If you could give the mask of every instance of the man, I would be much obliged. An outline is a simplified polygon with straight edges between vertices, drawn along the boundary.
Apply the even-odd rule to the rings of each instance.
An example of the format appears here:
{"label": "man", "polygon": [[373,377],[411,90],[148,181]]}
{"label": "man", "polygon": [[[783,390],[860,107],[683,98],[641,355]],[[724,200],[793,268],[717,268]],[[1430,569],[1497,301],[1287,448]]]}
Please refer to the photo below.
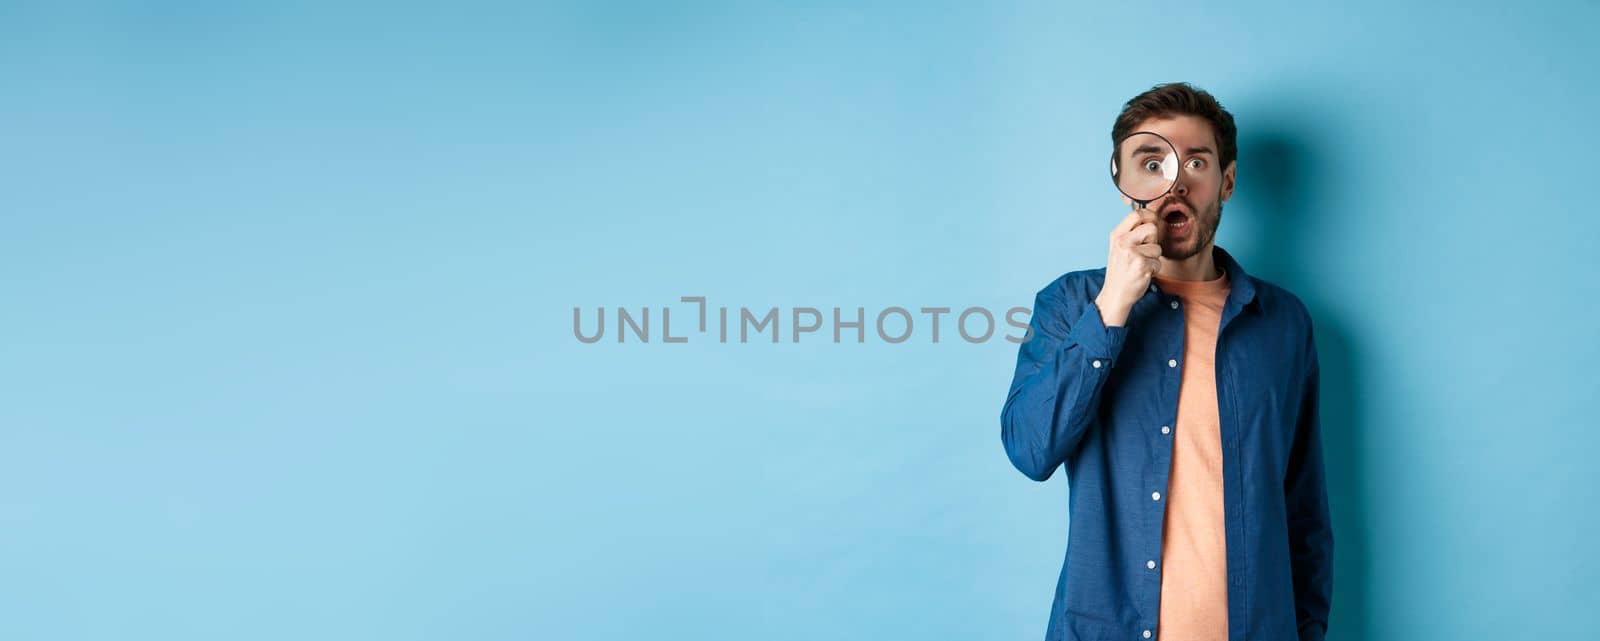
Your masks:
{"label": "man", "polygon": [[1032,480],[1045,481],[1064,463],[1070,489],[1068,543],[1047,629],[1046,641],[1159,639],[1167,641],[1322,640],[1326,631],[1332,589],[1332,532],[1325,488],[1318,411],[1319,369],[1310,316],[1298,296],[1247,273],[1231,255],[1213,244],[1223,205],[1235,188],[1237,144],[1233,118],[1210,94],[1179,82],[1155,87],[1127,102],[1113,127],[1113,143],[1136,131],[1154,131],[1173,143],[1181,163],[1169,194],[1129,214],[1111,230],[1107,267],[1065,273],[1037,293],[1031,324],[1033,338],[1022,344],[1001,419],[1003,445],[1012,464]]}

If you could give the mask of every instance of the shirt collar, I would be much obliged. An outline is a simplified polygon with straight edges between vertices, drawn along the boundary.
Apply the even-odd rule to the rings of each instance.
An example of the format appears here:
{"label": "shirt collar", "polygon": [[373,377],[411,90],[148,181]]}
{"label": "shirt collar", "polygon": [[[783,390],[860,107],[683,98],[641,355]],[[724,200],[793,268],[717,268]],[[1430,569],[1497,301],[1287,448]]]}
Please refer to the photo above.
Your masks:
{"label": "shirt collar", "polygon": [[[1220,246],[1213,245],[1213,262],[1224,269],[1229,276],[1230,290],[1226,306],[1238,306],[1242,309],[1249,309],[1258,313],[1262,311],[1257,295],[1257,286],[1254,278],[1248,275],[1244,269],[1233,256]],[[1161,291],[1158,284],[1152,279],[1152,291]]]}

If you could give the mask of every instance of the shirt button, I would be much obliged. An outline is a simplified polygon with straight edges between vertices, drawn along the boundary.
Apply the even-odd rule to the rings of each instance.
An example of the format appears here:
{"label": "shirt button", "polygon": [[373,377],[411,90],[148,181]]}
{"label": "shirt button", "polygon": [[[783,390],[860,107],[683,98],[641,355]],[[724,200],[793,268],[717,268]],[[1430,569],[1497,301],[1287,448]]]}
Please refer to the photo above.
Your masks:
{"label": "shirt button", "polygon": [[1172,431],[1171,430],[1170,426],[1165,425],[1161,427],[1161,432],[1164,434],[1168,434]]}
{"label": "shirt button", "polygon": [[1144,630],[1142,634],[1144,639],[1145,638],[1147,639],[1152,637],[1152,633],[1151,631],[1147,629],[1148,630]]}
{"label": "shirt button", "polygon": [[1168,364],[1170,368],[1175,368],[1177,365],[1177,361],[1174,359],[1169,359]]}
{"label": "shirt button", "polygon": [[1152,493],[1152,500],[1155,501],[1159,501],[1160,499],[1160,492],[1157,491]]}
{"label": "shirt button", "polygon": [[1170,304],[1171,308],[1176,309],[1179,307],[1179,303],[1177,300],[1173,300]]}
{"label": "shirt button", "polygon": [[1149,291],[1153,292],[1157,291],[1157,288],[1155,284],[1151,284],[1149,287]]}
{"label": "shirt button", "polygon": [[1156,568],[1156,562],[1153,560],[1149,560],[1151,561],[1147,561],[1147,568],[1152,569]]}
{"label": "shirt button", "polygon": [[1099,368],[1103,365],[1102,364],[1100,360],[1096,359],[1097,360],[1093,360],[1092,365],[1095,368]]}

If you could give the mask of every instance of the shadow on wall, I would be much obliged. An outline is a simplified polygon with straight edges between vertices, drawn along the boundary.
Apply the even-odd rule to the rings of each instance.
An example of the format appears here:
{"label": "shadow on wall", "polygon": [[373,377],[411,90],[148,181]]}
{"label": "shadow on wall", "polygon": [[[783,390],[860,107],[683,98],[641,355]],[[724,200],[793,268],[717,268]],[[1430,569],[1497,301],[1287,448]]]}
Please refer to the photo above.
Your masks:
{"label": "shadow on wall", "polygon": [[1321,416],[1324,452],[1335,544],[1334,592],[1328,635],[1330,641],[1371,639],[1369,549],[1367,537],[1369,513],[1365,452],[1368,411],[1362,404],[1360,364],[1364,363],[1360,345],[1344,319],[1349,310],[1339,306],[1334,294],[1318,284],[1338,275],[1312,273],[1312,266],[1302,258],[1312,252],[1336,251],[1311,233],[1307,220],[1338,220],[1338,215],[1320,195],[1349,182],[1329,174],[1330,168],[1353,165],[1330,162],[1324,157],[1334,146],[1320,143],[1329,136],[1329,123],[1291,116],[1273,123],[1240,123],[1238,185],[1234,201],[1241,202],[1248,233],[1260,239],[1241,260],[1253,274],[1279,284],[1302,298],[1312,314],[1322,378]]}

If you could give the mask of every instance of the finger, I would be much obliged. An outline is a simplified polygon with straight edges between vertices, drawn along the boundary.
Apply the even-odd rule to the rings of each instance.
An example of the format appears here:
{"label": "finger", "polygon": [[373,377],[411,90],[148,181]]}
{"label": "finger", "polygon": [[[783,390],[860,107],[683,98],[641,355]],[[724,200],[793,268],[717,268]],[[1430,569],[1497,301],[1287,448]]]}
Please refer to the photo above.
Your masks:
{"label": "finger", "polygon": [[1154,223],[1142,222],[1137,225],[1127,234],[1123,237],[1129,242],[1126,246],[1130,246],[1155,240],[1157,233],[1157,228]]}
{"label": "finger", "polygon": [[1162,255],[1162,249],[1159,244],[1149,243],[1137,245],[1133,248],[1135,252],[1147,258],[1156,258]]}
{"label": "finger", "polygon": [[1112,236],[1115,236],[1126,233],[1139,223],[1141,219],[1137,211],[1128,213],[1113,229]]}
{"label": "finger", "polygon": [[1161,258],[1149,258],[1146,262],[1150,274],[1155,274],[1159,273],[1161,265]]}
{"label": "finger", "polygon": [[1127,249],[1135,247],[1142,244],[1154,244],[1157,240],[1153,228],[1146,224],[1141,224],[1126,234],[1119,237],[1117,243],[1122,248]]}

